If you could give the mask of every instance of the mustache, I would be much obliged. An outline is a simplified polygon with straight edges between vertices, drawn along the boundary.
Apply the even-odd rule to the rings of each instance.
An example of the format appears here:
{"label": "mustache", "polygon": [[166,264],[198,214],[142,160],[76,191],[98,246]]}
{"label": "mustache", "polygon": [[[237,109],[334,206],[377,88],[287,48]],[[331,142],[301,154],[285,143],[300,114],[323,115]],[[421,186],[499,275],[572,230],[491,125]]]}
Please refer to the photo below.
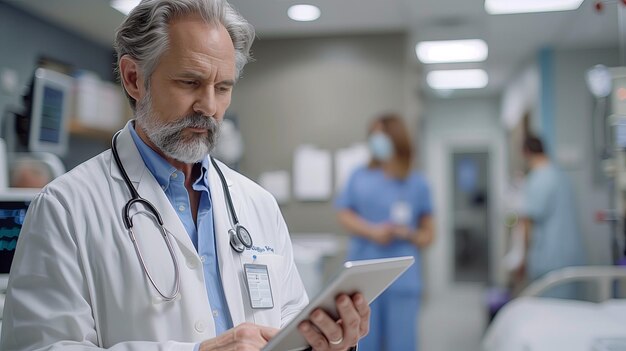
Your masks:
{"label": "mustache", "polygon": [[171,124],[171,127],[174,127],[176,129],[181,130],[185,128],[191,128],[206,129],[211,132],[215,132],[219,127],[220,123],[216,119],[212,117],[199,114],[193,114],[184,117],[181,119]]}

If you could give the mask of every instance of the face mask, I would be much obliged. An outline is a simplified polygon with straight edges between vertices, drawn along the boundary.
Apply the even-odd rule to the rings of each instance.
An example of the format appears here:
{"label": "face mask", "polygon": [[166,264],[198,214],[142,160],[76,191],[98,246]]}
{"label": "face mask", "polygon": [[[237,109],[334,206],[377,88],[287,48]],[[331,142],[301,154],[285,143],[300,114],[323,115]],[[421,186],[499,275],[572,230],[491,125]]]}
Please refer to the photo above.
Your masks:
{"label": "face mask", "polygon": [[368,138],[368,146],[373,158],[379,161],[386,161],[391,159],[393,155],[394,151],[394,147],[391,140],[387,135],[382,132],[375,132]]}

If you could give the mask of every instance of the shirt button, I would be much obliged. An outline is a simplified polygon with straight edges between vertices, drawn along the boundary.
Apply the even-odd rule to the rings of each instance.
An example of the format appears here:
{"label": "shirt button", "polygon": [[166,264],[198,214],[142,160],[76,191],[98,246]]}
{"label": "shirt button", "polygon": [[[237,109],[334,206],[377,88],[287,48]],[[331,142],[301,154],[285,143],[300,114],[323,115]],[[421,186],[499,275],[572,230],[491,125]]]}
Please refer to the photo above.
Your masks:
{"label": "shirt button", "polygon": [[202,320],[198,320],[197,322],[196,320],[195,327],[194,325],[196,331],[200,333],[204,333],[204,332],[206,328],[205,324]]}
{"label": "shirt button", "polygon": [[218,310],[213,310],[212,313],[213,311],[213,315],[215,318],[219,317],[219,313]]}
{"label": "shirt button", "polygon": [[201,257],[201,262],[204,263],[207,261],[207,257],[208,256],[204,255],[202,256]]}
{"label": "shirt button", "polygon": [[172,174],[171,177],[171,178],[176,179],[178,175],[176,172]]}
{"label": "shirt button", "polygon": [[186,207],[184,205],[180,205],[178,208],[180,212],[181,212],[185,211]]}

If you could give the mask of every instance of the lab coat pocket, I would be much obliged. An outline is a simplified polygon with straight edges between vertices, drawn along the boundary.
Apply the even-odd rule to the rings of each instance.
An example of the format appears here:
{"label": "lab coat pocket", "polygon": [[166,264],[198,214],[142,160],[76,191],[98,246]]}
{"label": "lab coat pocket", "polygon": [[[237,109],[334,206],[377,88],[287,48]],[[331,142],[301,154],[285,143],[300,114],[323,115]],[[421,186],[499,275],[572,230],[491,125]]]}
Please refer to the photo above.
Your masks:
{"label": "lab coat pocket", "polygon": [[[271,326],[276,328],[280,327],[281,321],[282,293],[280,290],[281,282],[284,278],[283,276],[284,256],[273,254],[247,254],[243,253],[241,257],[240,281],[242,285],[243,298],[246,314],[246,319],[260,325]],[[250,296],[251,292],[248,286],[244,266],[246,264],[250,264],[266,266],[269,276],[269,280],[273,304],[273,308],[253,308],[251,302]]]}

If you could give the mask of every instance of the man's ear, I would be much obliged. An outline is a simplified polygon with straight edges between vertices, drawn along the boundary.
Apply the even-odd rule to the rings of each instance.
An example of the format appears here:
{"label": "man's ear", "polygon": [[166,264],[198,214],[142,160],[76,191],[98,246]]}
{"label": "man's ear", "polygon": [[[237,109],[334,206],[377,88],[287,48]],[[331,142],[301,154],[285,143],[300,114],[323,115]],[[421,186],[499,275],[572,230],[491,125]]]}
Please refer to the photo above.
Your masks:
{"label": "man's ear", "polygon": [[140,101],[145,92],[144,91],[144,82],[143,75],[139,72],[139,67],[136,61],[128,55],[121,56],[119,67],[121,80],[128,95],[132,97],[136,101]]}

